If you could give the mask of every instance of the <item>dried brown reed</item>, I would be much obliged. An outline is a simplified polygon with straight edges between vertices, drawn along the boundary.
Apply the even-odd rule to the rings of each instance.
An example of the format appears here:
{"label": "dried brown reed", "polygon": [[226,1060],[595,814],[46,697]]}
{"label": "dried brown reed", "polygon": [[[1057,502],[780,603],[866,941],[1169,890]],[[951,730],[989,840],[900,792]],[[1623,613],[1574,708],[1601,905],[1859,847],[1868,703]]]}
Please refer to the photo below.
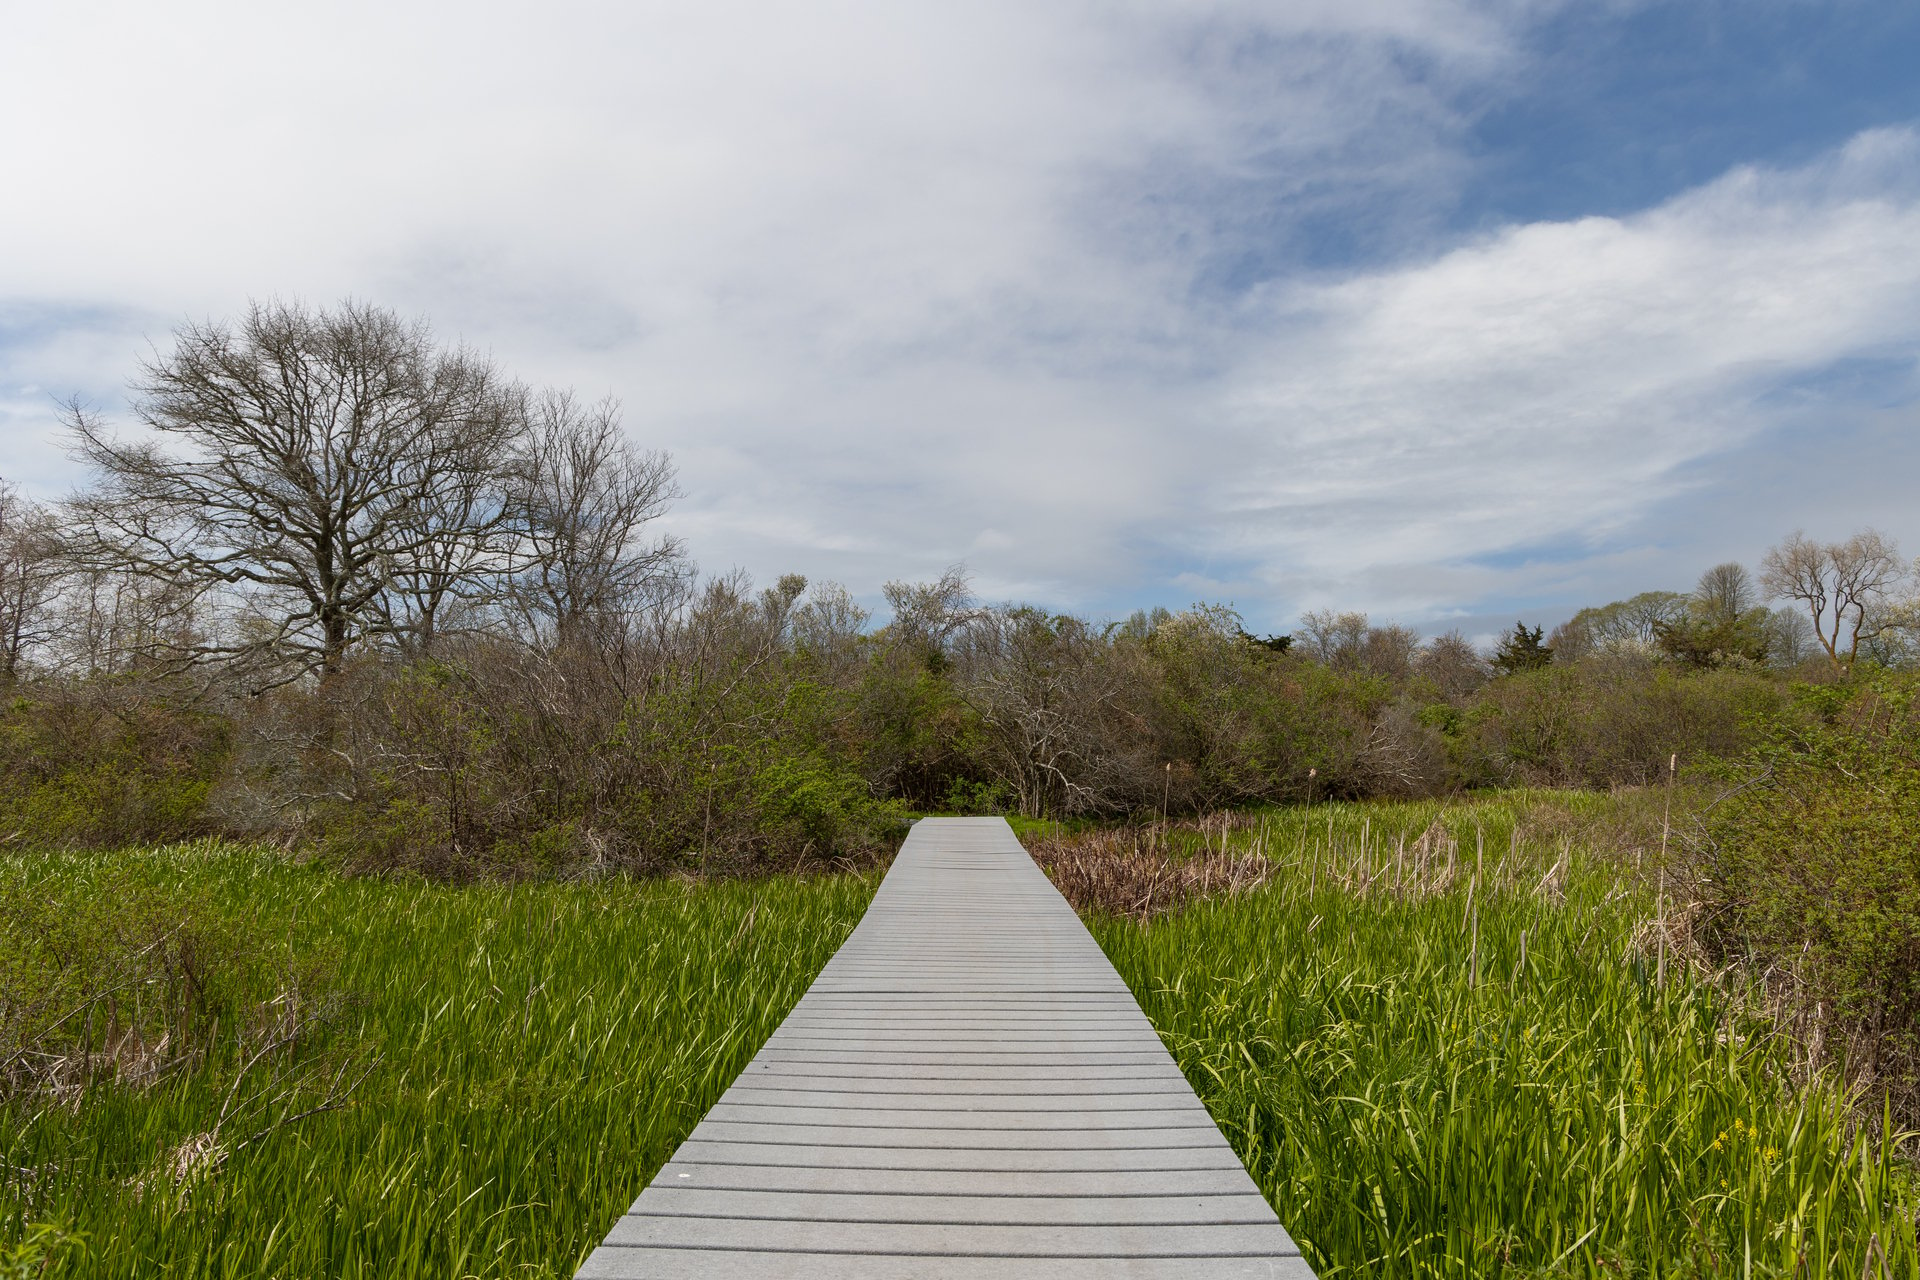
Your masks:
{"label": "dried brown reed", "polygon": [[1145,920],[1176,909],[1197,897],[1240,894],[1267,881],[1273,866],[1261,853],[1214,850],[1181,857],[1167,848],[1167,824],[1153,826],[1097,829],[1068,836],[1050,836],[1032,843],[1032,854],[1074,908]]}
{"label": "dried brown reed", "polygon": [[1482,849],[1472,867],[1463,866],[1458,841],[1438,814],[1414,835],[1389,836],[1364,820],[1357,831],[1329,820],[1325,831],[1307,835],[1312,820],[1303,820],[1289,839],[1268,814],[1222,812],[1187,821],[1089,829],[1070,834],[1050,833],[1028,841],[1032,855],[1075,908],[1145,920],[1179,909],[1197,898],[1243,894],[1283,874],[1301,881],[1309,891],[1323,883],[1360,898],[1379,894],[1407,900],[1443,894],[1471,882],[1482,887],[1523,888],[1552,900],[1562,896],[1571,852],[1564,845],[1545,861],[1511,840],[1507,854],[1489,870]]}

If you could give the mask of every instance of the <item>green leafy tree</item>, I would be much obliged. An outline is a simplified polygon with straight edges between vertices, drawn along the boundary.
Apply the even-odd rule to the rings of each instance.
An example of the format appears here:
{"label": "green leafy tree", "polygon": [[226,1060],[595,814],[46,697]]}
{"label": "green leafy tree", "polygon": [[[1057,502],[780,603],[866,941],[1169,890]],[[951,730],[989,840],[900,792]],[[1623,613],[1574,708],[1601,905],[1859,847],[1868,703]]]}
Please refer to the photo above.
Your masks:
{"label": "green leafy tree", "polygon": [[1684,615],[1690,597],[1678,592],[1650,591],[1602,606],[1582,609],[1547,637],[1558,661],[1565,663],[1596,653],[1645,651],[1656,645],[1658,628]]}
{"label": "green leafy tree", "polygon": [[1759,665],[1767,660],[1769,639],[1769,614],[1765,608],[1755,608],[1733,618],[1716,618],[1691,611],[1680,619],[1660,625],[1655,641],[1663,654],[1692,666],[1707,669],[1731,665]]}
{"label": "green leafy tree", "polygon": [[1679,613],[1654,622],[1654,639],[1661,652],[1694,667],[1710,669],[1730,665],[1760,665],[1769,657],[1770,612],[1760,604],[1747,570],[1736,562],[1727,562],[1707,570]]}

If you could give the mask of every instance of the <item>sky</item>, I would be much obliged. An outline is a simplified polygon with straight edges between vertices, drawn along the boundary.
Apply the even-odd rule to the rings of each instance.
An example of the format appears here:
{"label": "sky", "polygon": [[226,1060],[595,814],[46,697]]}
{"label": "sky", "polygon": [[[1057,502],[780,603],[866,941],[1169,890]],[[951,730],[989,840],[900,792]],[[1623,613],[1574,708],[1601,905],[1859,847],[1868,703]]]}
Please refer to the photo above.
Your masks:
{"label": "sky", "polygon": [[58,402],[78,395],[127,423],[129,379],[182,322],[238,316],[252,299],[365,300],[430,319],[439,338],[487,350],[513,376],[619,398],[634,442],[672,454],[685,495],[666,519],[705,570],[837,580],[872,604],[888,579],[926,579],[964,563],[981,595],[1115,618],[1141,606],[1231,602],[1257,633],[1286,632],[1317,607],[1478,636],[1655,588],[1684,590],[1711,563],[1758,558],[1793,529],[1832,540],[1871,524],[1920,551],[1920,9],[1909,0],[1189,0],[1185,3],[587,3],[15,3],[0,38],[0,475],[47,499],[85,482],[61,443]]}

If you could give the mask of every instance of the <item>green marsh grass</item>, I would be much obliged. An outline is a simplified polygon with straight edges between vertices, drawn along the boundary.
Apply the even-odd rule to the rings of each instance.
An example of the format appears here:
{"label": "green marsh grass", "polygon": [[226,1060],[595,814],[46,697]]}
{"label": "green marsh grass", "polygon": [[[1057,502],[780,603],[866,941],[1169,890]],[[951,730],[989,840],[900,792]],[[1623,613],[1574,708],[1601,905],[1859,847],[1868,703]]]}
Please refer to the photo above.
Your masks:
{"label": "green marsh grass", "polygon": [[1751,989],[1670,958],[1665,982],[1648,924],[1660,909],[1638,877],[1566,839],[1534,839],[1522,820],[1546,803],[1571,818],[1605,816],[1607,797],[1544,798],[1532,794],[1454,804],[1340,805],[1274,812],[1187,832],[1190,854],[1241,867],[1238,890],[1201,897],[1150,920],[1095,913],[1090,926],[1259,1184],[1323,1277],[1920,1277],[1911,1142],[1826,1073],[1811,1075]]}
{"label": "green marsh grass", "polygon": [[[1170,840],[1182,859],[1223,864],[1232,893],[1203,877],[1186,906],[1146,921],[1096,914],[1089,922],[1256,1179],[1325,1277],[1919,1276],[1913,1179],[1899,1139],[1824,1074],[1809,1074],[1754,992],[1673,958],[1661,982],[1649,880],[1580,845],[1581,823],[1608,819],[1610,799],[1519,794],[1455,804],[1319,806],[1198,825]],[[154,884],[253,941],[261,973],[307,973],[326,1016],[293,1051],[294,1097],[257,1081],[268,1137],[219,1161],[186,1161],[232,1094],[239,1060],[216,1027],[208,1054],[144,1087],[104,1084],[76,1097],[25,1097],[0,1110],[0,1277],[565,1277],[770,1033],[859,917],[876,880],[868,876],[700,884],[609,882],[463,886],[345,878],[268,853],[206,845],[130,854],[0,859],[0,878],[46,899],[99,900]],[[275,1127],[339,1079],[359,1080],[343,1107]]]}
{"label": "green marsh grass", "polygon": [[[210,1053],[144,1088],[102,1083],[76,1098],[19,1097],[0,1114],[0,1273],[112,1280],[151,1277],[449,1278],[567,1276],[778,1024],[857,921],[877,878],[848,876],[695,884],[618,881],[459,886],[342,877],[262,851],[195,845],[149,852],[6,860],[0,873],[45,896],[105,893],[131,880],[166,882],[216,917],[247,920],[264,946],[315,959],[332,995],[324,1022],[291,1052],[313,1061],[256,1067],[242,1086],[263,1096],[247,1125],[222,1134],[225,1147],[261,1127],[268,1136],[217,1161],[191,1158],[233,1091],[240,1061],[216,1029]],[[340,1108],[294,1121],[299,1111],[358,1079]],[[275,1100],[274,1071],[295,1092]]]}

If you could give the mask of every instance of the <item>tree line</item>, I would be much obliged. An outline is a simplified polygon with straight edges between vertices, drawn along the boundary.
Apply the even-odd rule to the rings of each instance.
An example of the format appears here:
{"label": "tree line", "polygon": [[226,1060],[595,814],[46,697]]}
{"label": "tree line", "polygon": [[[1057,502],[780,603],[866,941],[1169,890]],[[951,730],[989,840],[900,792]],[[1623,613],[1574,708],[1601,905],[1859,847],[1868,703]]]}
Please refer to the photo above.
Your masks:
{"label": "tree line", "polygon": [[209,831],[314,842],[371,865],[445,870],[594,866],[723,868],[844,855],[883,846],[909,808],[1000,808],[1038,815],[1160,813],[1258,801],[1422,794],[1519,780],[1590,786],[1651,780],[1675,750],[1701,756],[1738,750],[1757,715],[1793,715],[1787,677],[1833,681],[1861,665],[1912,666],[1919,632],[1908,573],[1891,541],[1869,531],[1832,545],[1793,535],[1766,555],[1757,580],[1736,563],[1710,568],[1692,593],[1652,592],[1582,611],[1547,637],[1521,623],[1488,655],[1456,632],[1428,638],[1353,612],[1310,612],[1291,636],[1254,637],[1225,606],[1145,611],[1115,624],[975,598],[963,572],[884,587],[890,617],[879,627],[844,588],[789,576],[759,590],[738,574],[706,579],[656,523],[678,494],[670,458],[630,444],[614,403],[517,383],[484,357],[378,307],[256,305],[237,324],[189,324],[139,373],[130,438],[86,405],[69,405],[65,428],[91,480],[63,504],[37,504],[0,485],[0,676],[14,693],[0,726],[0,760],[21,783],[0,806],[0,839],[98,843]]}

